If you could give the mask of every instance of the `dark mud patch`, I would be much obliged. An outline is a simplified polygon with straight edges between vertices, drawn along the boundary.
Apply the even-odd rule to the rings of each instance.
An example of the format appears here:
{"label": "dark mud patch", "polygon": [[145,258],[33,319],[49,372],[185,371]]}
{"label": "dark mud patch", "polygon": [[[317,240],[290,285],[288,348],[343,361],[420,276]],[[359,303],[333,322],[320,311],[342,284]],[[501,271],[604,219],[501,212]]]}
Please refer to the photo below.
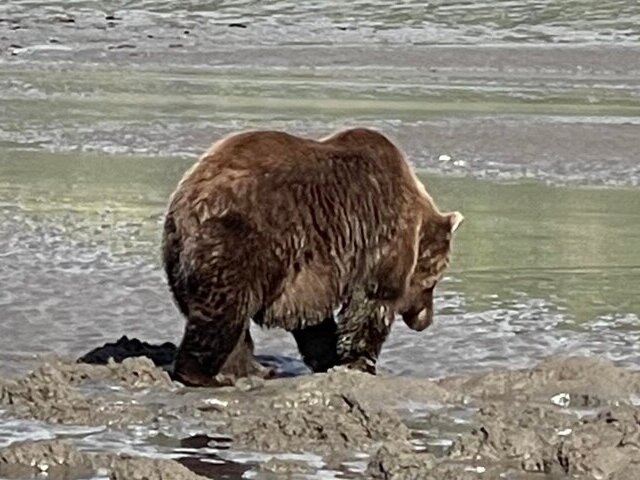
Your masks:
{"label": "dark mud patch", "polygon": [[78,360],[79,363],[95,364],[107,364],[111,358],[114,362],[122,362],[124,359],[134,357],[145,357],[151,360],[154,365],[161,367],[169,367],[174,361],[177,350],[177,346],[170,342],[166,342],[160,345],[153,345],[135,338],[130,339],[126,336],[123,336],[115,342],[111,343],[106,343],[99,347],[95,348],[83,355]]}
{"label": "dark mud patch", "polygon": [[[149,432],[146,441],[179,460],[147,458],[148,452],[120,457],[109,451],[87,453],[81,439],[13,443],[0,452],[0,473],[10,479],[16,472],[24,478],[47,470],[50,478],[79,478],[72,475],[99,472],[112,478],[136,478],[139,471],[156,478],[195,478],[196,473],[212,478],[226,477],[287,478],[293,475],[315,475],[322,470],[378,479],[445,479],[512,478],[516,479],[560,478],[632,480],[640,467],[640,374],[599,359],[553,357],[530,369],[497,371],[440,380],[374,375],[338,368],[325,373],[264,381],[256,378],[241,379],[235,386],[213,389],[184,387],[171,381],[166,371],[148,358],[136,355],[152,346],[142,344],[140,348],[124,350],[125,354],[137,353],[119,363],[108,357],[105,364],[89,364],[50,358],[24,378],[0,381],[0,403],[8,415],[64,425],[103,425],[109,432],[127,432],[133,427]],[[172,424],[173,431],[158,441],[158,432]],[[423,439],[425,435],[442,440],[436,448]],[[413,428],[423,419],[420,435]],[[154,362],[167,365],[166,356]]]}

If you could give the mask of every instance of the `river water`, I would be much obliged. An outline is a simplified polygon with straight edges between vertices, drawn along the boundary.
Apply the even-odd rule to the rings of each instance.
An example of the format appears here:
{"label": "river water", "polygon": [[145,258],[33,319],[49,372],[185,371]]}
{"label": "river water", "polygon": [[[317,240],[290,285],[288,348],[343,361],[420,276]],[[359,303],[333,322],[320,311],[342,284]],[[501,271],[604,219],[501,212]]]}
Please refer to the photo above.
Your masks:
{"label": "river water", "polygon": [[[382,354],[381,367],[396,374],[439,376],[501,366],[524,366],[553,353],[599,354],[637,368],[640,349],[640,7],[635,1],[418,1],[292,2],[283,1],[155,2],[139,0],[103,2],[14,0],[0,4],[0,369],[4,375],[25,371],[37,353],[77,354],[124,334],[155,341],[178,341],[183,324],[170,299],[159,264],[160,227],[164,205],[182,173],[209,144],[225,133],[244,128],[279,128],[307,135],[323,135],[347,125],[365,124],[385,131],[405,148],[440,207],[462,211],[467,218],[457,237],[451,270],[437,291],[435,326],[418,335],[398,323]],[[256,332],[258,352],[295,355],[294,344],[285,332]]]}

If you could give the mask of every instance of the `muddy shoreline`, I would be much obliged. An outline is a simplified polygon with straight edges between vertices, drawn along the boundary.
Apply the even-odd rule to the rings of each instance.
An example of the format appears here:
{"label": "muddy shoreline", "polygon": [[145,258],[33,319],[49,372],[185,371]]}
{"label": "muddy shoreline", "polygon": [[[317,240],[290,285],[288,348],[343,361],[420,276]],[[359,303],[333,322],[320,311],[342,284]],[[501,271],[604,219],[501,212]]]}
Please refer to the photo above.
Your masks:
{"label": "muddy shoreline", "polygon": [[[56,425],[102,426],[113,433],[143,426],[158,429],[164,423],[190,427],[191,436],[173,439],[176,445],[188,446],[191,453],[162,458],[103,451],[87,451],[77,439],[61,438],[15,442],[0,451],[0,474],[8,478],[33,478],[45,470],[50,478],[86,478],[81,475],[139,478],[140,472],[153,472],[149,478],[198,478],[197,473],[216,479],[222,473],[252,472],[259,478],[286,478],[293,473],[311,475],[322,469],[343,473],[348,478],[405,479],[421,478],[454,479],[496,478],[502,473],[511,478],[561,478],[633,480],[640,463],[640,372],[628,371],[602,359],[579,357],[552,357],[532,368],[520,370],[496,370],[485,373],[434,380],[386,375],[375,376],[338,368],[324,374],[306,374],[266,381],[252,378],[240,380],[236,386],[213,389],[187,389],[171,381],[167,373],[146,357],[130,357],[117,364],[111,360],[105,365],[77,363],[68,359],[50,358],[25,377],[0,380],[0,403],[8,416]],[[198,450],[215,453],[238,451],[259,454],[261,460],[244,464],[232,461],[202,462]],[[287,458],[286,454],[312,455],[322,466],[296,458]]]}

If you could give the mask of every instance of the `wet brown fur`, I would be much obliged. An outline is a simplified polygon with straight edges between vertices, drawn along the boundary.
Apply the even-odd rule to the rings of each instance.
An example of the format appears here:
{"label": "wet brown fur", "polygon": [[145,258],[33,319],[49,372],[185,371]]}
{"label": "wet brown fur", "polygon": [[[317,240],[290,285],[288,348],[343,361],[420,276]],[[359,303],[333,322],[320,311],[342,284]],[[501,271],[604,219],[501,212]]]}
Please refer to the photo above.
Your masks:
{"label": "wet brown fur", "polygon": [[265,327],[279,326],[295,333],[322,323],[360,287],[365,291],[367,300],[404,314],[407,324],[418,330],[427,327],[413,318],[425,305],[425,291],[431,289],[447,266],[452,217],[441,214],[408,165],[401,151],[381,133],[362,128],[342,131],[320,141],[274,131],[252,131],[232,135],[213,145],[183,178],[172,196],[166,217],[163,240],[163,258],[170,286],[187,323],[175,366],[176,376],[188,384],[208,384],[216,374],[245,375],[261,369],[253,360],[249,324],[251,318]]}

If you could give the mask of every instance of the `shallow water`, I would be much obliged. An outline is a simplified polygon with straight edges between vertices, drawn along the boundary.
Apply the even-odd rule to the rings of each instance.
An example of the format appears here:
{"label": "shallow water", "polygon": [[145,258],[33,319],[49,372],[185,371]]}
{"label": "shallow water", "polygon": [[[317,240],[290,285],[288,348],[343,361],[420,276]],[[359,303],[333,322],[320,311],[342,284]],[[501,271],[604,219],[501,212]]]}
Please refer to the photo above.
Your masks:
{"label": "shallow water", "polygon": [[0,4],[0,111],[0,145],[4,149],[139,154],[188,157],[197,155],[217,136],[241,128],[269,127],[317,135],[351,124],[369,124],[397,138],[417,165],[441,173],[499,179],[534,178],[553,184],[595,184],[637,186],[640,182],[638,130],[640,126],[640,6],[625,0],[562,2],[556,0],[483,2],[451,1],[429,2],[337,2],[325,0],[301,4],[286,1],[190,2],[176,6],[175,2],[117,1],[105,8],[99,1],[31,1],[19,0]]}
{"label": "shallow water", "polygon": [[277,43],[338,43],[342,42],[429,43],[588,43],[608,42],[631,43],[640,39],[640,8],[635,2],[624,0],[584,1],[534,0],[503,0],[470,2],[463,0],[439,0],[427,3],[415,0],[398,3],[390,0],[359,0],[347,3],[334,0],[316,0],[302,4],[286,0],[267,1],[239,0],[210,2],[198,0],[176,5],[173,1],[123,0],[110,1],[108,9],[99,2],[87,0],[16,0],[5,5],[0,11],[13,20],[37,24],[32,15],[34,8],[59,21],[70,18],[98,22],[105,19],[105,13],[112,15],[110,29],[122,25],[137,30],[155,25],[192,27],[203,23],[210,28],[213,36],[222,36],[221,31],[230,26],[238,31],[236,39],[244,42]]}

